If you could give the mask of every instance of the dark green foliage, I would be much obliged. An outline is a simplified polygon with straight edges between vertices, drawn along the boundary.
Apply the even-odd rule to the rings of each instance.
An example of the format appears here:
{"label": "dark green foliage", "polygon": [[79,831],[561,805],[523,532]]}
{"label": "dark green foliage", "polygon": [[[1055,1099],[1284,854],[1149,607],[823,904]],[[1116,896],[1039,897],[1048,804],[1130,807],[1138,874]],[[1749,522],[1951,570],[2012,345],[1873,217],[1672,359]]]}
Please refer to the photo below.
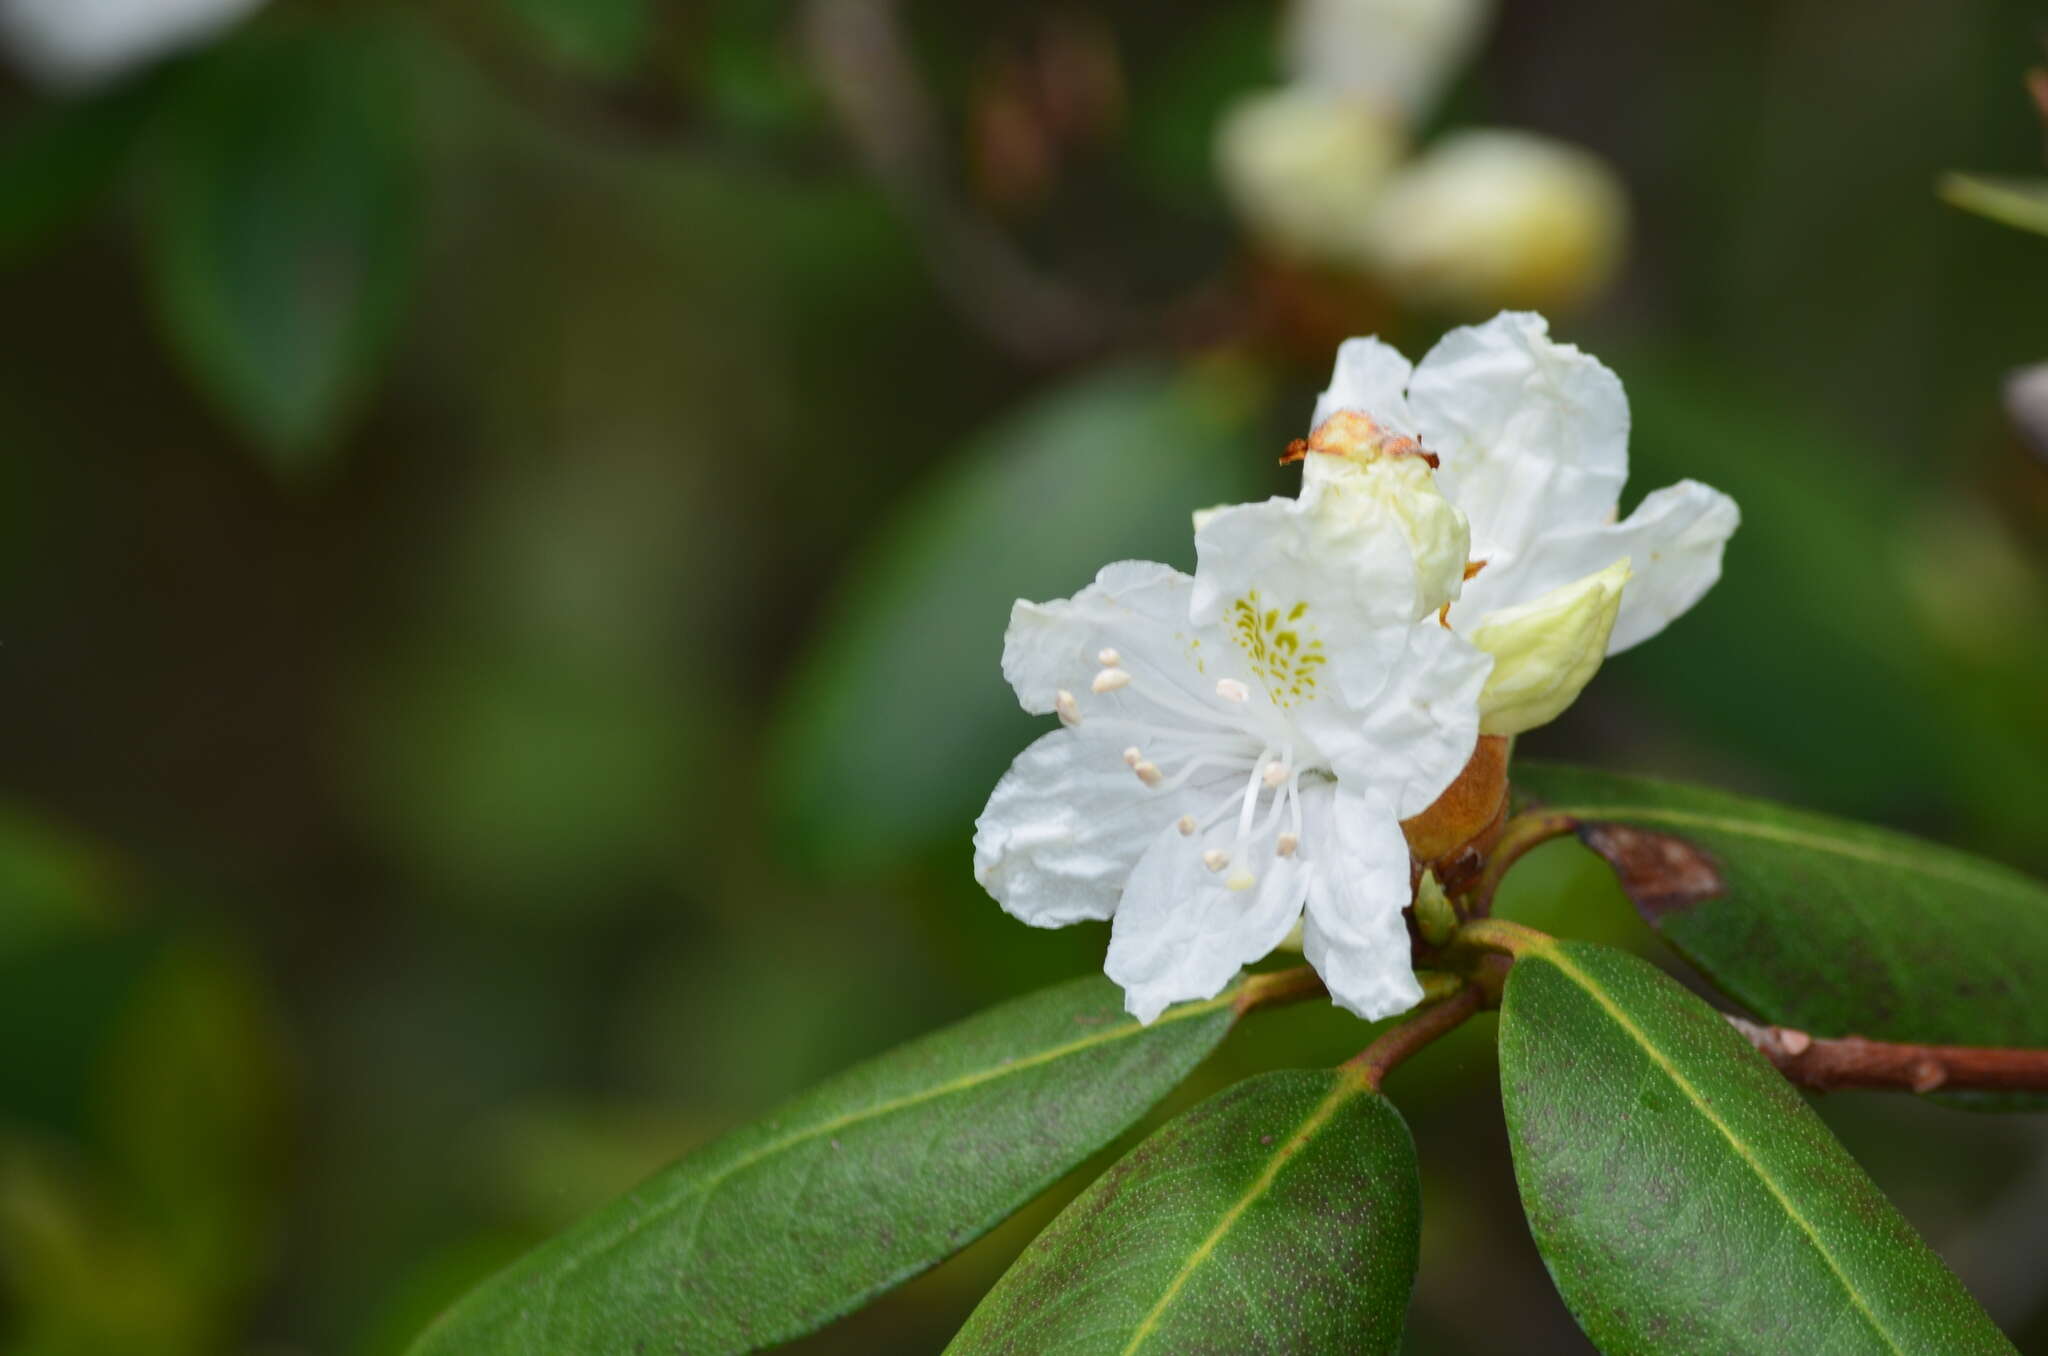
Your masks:
{"label": "dark green foliage", "polygon": [[2002,1352],[2011,1348],[1966,1292],[1858,1167],[1798,1093],[1710,1008],[1640,959],[1593,944],[1556,941],[1522,952],[1511,971],[1501,1013],[1502,1087],[1518,1181],[1536,1244],[1577,1320],[1604,1353],[1855,1352]]}
{"label": "dark green foliage", "polygon": [[1373,1353],[1398,1349],[1419,1249],[1420,1187],[1412,1139],[1394,1106],[1346,1071],[1280,1071],[1248,1079],[1199,1105],[1158,1131],[1092,1185],[1032,1244],[974,1314],[948,1351],[964,1356],[1040,1356],[1145,1352]]}

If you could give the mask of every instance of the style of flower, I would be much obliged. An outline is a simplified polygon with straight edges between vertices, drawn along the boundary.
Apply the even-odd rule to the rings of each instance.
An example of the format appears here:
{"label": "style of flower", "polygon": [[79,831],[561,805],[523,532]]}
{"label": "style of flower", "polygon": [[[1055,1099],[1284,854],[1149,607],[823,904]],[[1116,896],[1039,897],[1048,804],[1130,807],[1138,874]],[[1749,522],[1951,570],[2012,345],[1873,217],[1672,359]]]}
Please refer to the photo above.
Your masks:
{"label": "style of flower", "polygon": [[[1729,496],[1689,479],[1651,493],[1626,520],[1615,520],[1628,466],[1629,407],[1619,378],[1591,355],[1549,339],[1547,321],[1535,314],[1506,312],[1481,325],[1452,330],[1413,368],[1399,352],[1375,338],[1352,339],[1341,345],[1331,383],[1315,406],[1314,425],[1346,411],[1363,413],[1391,432],[1413,435],[1441,461],[1437,482],[1469,521],[1475,574],[1446,614],[1447,624],[1497,658],[1482,704],[1486,733],[1511,734],[1545,723],[1569,705],[1604,657],[1649,639],[1696,602],[1719,577],[1724,547],[1740,520]],[[1303,469],[1310,483],[1332,471],[1313,456]]]}
{"label": "style of flower", "polygon": [[999,783],[975,828],[976,876],[1010,914],[1039,927],[1111,919],[1106,972],[1125,989],[1128,1010],[1147,1023],[1171,1003],[1215,995],[1243,965],[1269,954],[1300,922],[1302,948],[1338,1003],[1369,1020],[1403,1010],[1420,1000],[1401,912],[1411,899],[1410,856],[1398,821],[1425,809],[1462,769],[1478,740],[1476,701],[1490,661],[1433,615],[1455,596],[1468,552],[1465,523],[1438,492],[1419,448],[1355,416],[1318,431],[1315,460],[1330,463],[1297,499],[1278,498],[1201,515],[1194,576],[1151,562],[1113,563],[1070,600],[1016,603],[1005,639],[1003,670],[1027,711],[1057,715],[1063,726],[1025,749]]}

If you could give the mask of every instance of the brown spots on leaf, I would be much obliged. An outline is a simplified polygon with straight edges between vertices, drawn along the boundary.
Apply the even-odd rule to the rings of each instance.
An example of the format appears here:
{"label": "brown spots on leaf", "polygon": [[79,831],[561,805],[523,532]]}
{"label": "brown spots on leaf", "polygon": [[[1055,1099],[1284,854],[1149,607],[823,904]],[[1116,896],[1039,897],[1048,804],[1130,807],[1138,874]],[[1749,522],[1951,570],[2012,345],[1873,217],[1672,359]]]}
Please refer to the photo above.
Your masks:
{"label": "brown spots on leaf", "polygon": [[1728,887],[1716,861],[1705,850],[1685,840],[1617,823],[1591,822],[1578,826],[1579,838],[1609,863],[1638,912],[1653,926],[1659,926],[1664,918],[1725,894]]}

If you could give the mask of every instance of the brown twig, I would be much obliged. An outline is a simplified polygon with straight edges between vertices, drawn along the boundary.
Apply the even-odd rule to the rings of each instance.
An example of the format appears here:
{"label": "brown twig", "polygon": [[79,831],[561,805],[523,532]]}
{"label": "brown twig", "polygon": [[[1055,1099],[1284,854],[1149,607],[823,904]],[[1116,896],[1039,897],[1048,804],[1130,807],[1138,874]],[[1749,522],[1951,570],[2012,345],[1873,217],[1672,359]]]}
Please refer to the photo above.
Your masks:
{"label": "brown twig", "polygon": [[1484,992],[1480,987],[1468,985],[1443,1001],[1421,1009],[1407,1020],[1387,1031],[1341,1067],[1360,1079],[1369,1088],[1378,1092],[1386,1075],[1395,1067],[1420,1050],[1455,1028],[1479,1010],[1484,1000]]}
{"label": "brown twig", "polygon": [[1519,815],[1509,820],[1488,855],[1485,866],[1469,893],[1472,915],[1483,918],[1490,913],[1493,898],[1502,880],[1513,865],[1530,850],[1549,840],[1575,832],[1579,822],[1572,816],[1560,813],[1532,812]]}
{"label": "brown twig", "polygon": [[1797,1029],[1758,1024],[1730,1014],[1727,1020],[1793,1083],[1820,1091],[1850,1088],[1896,1090],[1926,1093],[1941,1089],[1959,1091],[2048,1091],[2048,1050],[1881,1042],[1858,1037],[1818,1038]]}

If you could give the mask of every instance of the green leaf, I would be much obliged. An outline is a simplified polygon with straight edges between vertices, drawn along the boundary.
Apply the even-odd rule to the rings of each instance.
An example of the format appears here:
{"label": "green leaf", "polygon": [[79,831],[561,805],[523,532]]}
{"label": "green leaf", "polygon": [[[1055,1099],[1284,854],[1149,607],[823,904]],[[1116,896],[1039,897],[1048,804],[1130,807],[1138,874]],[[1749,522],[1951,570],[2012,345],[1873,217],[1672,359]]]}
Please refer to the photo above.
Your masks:
{"label": "green leaf", "polygon": [[761,1120],[696,1152],[521,1260],[453,1307],[414,1347],[416,1355],[507,1353],[556,1356],[631,1351],[641,1341],[698,1356],[752,1350],[808,1332],[957,1251],[1130,1125],[1213,1049],[1233,1024],[1243,984],[1212,1000],[1171,1009],[1149,1028],[1125,1018],[1117,989],[1099,976],[1061,985],[996,1008],[853,1069]]}
{"label": "green leaf", "polygon": [[368,389],[402,316],[416,269],[418,188],[405,69],[410,53],[393,32],[362,24],[325,29],[309,26],[250,34],[209,54],[172,93],[152,147],[145,201],[146,258],[160,324],[199,385],[265,449],[280,474],[302,476],[317,468]]}
{"label": "green leaf", "polygon": [[1859,1035],[1901,1041],[1990,1045],[2048,1046],[2048,888],[2008,868],[1904,835],[1714,791],[1557,766],[1517,762],[1513,775],[1518,790],[1581,822],[1580,837],[1610,861],[1642,916],[1731,997],[1769,1021],[1825,1036]]}
{"label": "green leaf", "polygon": [[1575,1318],[1603,1353],[1619,1353],[1968,1353],[2012,1350],[1988,1318],[1838,1143],[1803,1098],[1709,1007],[1642,960],[1595,944],[1546,941],[1519,952],[1506,985],[1499,1031],[1503,1094],[1518,1183],[1536,1243]]}
{"label": "green leaf", "polygon": [[1942,178],[1939,185],[1940,196],[1951,205],[2008,226],[2048,236],[2048,179],[1982,176],[1951,172]]}
{"label": "green leaf", "polygon": [[1154,1134],[1085,1191],[1034,1241],[976,1310],[947,1351],[964,1356],[1028,1356],[1046,1352],[1391,1352],[1398,1349],[1419,1253],[1420,1189],[1414,1147],[1405,1123],[1391,1103],[1346,1072],[1295,1070],[1269,1073],[1247,1080],[1193,1108]]}
{"label": "green leaf", "polygon": [[838,601],[819,647],[807,660],[779,719],[774,766],[775,809],[790,837],[816,862],[848,874],[874,871],[938,840],[957,839],[1007,764],[1045,725],[1022,713],[1001,675],[1002,634],[1014,599],[1060,597],[1082,588],[1105,562],[1139,557],[1191,564],[1191,511],[1248,495],[1272,460],[1249,434],[1245,394],[1213,371],[1203,380],[1142,366],[1084,378],[1001,423],[883,529]]}

